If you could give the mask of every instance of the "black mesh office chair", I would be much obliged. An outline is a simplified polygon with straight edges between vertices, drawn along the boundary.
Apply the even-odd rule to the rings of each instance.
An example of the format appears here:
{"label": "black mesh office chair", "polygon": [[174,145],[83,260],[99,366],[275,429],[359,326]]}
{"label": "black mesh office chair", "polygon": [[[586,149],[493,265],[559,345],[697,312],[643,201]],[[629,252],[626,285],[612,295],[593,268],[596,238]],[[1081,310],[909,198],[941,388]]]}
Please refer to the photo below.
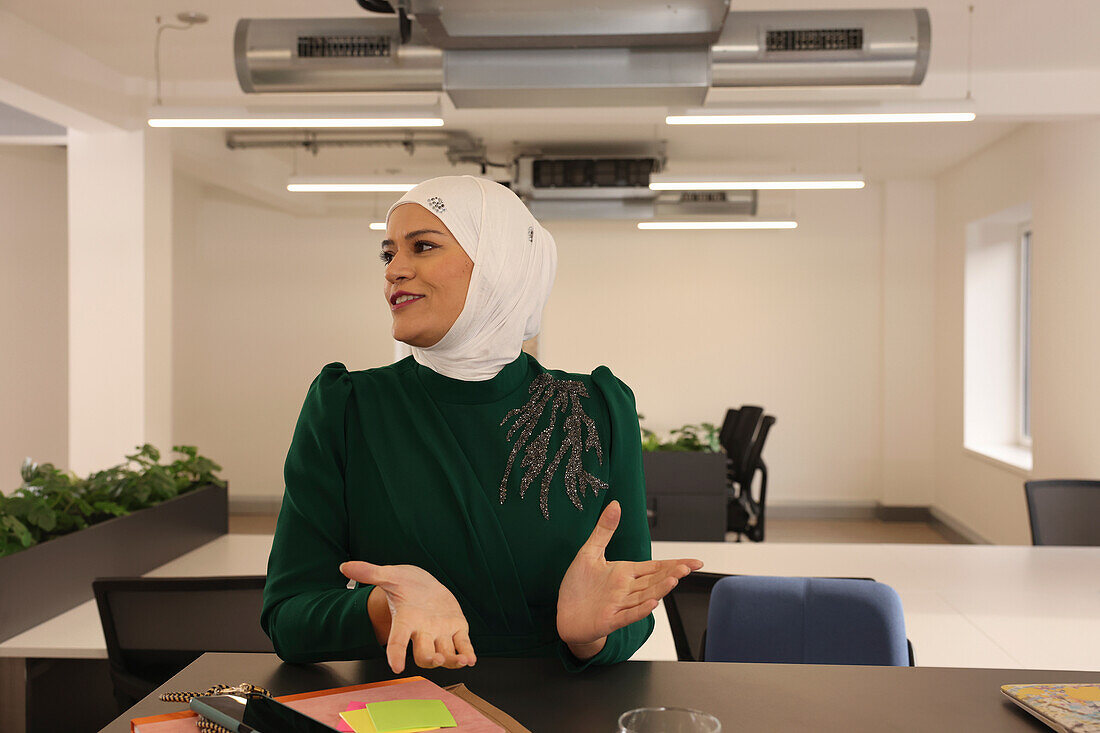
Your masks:
{"label": "black mesh office chair", "polygon": [[1025,489],[1032,540],[1033,545],[1100,546],[1100,480],[1037,480],[1025,482]]}
{"label": "black mesh office chair", "polygon": [[[728,410],[718,439],[727,453],[727,476],[729,491],[727,510],[727,531],[737,533],[738,542],[744,536],[753,541],[760,541],[764,539],[767,480],[767,469],[761,457],[764,444],[771,428],[775,422],[774,416],[764,415],[763,409],[757,406],[744,406],[736,410]],[[753,486],[757,472],[761,475],[758,497],[753,497]]]}
{"label": "black mesh office chair", "polygon": [[273,652],[273,646],[259,624],[265,576],[236,576],[232,577],[151,578],[139,577],[95,579],[93,589],[105,636],[111,676],[120,712],[129,708],[206,651],[233,652]]}

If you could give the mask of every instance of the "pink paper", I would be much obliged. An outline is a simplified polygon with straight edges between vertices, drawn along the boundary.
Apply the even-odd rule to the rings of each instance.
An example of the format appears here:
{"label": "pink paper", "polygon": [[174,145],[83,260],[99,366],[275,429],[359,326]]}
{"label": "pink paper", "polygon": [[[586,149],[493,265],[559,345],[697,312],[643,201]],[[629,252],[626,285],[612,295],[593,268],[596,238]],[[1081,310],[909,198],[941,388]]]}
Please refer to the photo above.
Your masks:
{"label": "pink paper", "polygon": [[[355,733],[354,729],[341,717],[336,727],[337,730],[346,733]],[[362,702],[351,702],[343,712],[366,708],[366,703]]]}

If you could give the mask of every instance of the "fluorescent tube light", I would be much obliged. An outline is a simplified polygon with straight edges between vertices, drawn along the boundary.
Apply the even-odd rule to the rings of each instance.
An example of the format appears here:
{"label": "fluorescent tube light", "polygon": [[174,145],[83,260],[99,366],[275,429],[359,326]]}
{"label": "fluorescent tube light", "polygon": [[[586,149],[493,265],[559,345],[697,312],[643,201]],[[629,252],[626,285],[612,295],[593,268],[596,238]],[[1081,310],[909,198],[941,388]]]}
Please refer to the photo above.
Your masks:
{"label": "fluorescent tube light", "polygon": [[641,230],[715,230],[738,229],[793,229],[797,227],[797,222],[793,221],[654,221],[650,222],[637,222],[637,228]]}
{"label": "fluorescent tube light", "polygon": [[666,117],[666,124],[673,125],[757,125],[780,124],[834,124],[944,122],[964,122],[973,121],[977,116],[972,112],[863,112],[861,113],[818,113],[714,114],[670,115]]}
{"label": "fluorescent tube light", "polygon": [[153,107],[148,110],[147,118],[149,127],[182,128],[273,129],[321,129],[439,127],[444,125],[438,105],[381,109],[368,114],[362,109],[337,108],[316,110],[311,113],[286,108],[265,110],[241,107],[205,108]]}
{"label": "fluorescent tube light", "polygon": [[649,189],[657,191],[705,191],[764,190],[812,190],[835,189],[862,189],[866,185],[861,176],[755,176],[743,178],[724,176],[671,176],[667,174],[653,174],[650,179]]}
{"label": "fluorescent tube light", "polygon": [[287,190],[291,192],[352,192],[375,193],[404,193],[415,187],[417,183],[384,183],[323,181],[313,182],[298,182],[292,181],[287,184]]}
{"label": "fluorescent tube light", "polygon": [[274,128],[306,129],[329,128],[395,128],[418,127],[439,127],[444,125],[442,118],[149,118],[148,123],[149,127],[178,128],[269,129]]}
{"label": "fluorescent tube light", "polygon": [[373,231],[386,231],[386,222],[371,222],[369,225],[369,229]]}

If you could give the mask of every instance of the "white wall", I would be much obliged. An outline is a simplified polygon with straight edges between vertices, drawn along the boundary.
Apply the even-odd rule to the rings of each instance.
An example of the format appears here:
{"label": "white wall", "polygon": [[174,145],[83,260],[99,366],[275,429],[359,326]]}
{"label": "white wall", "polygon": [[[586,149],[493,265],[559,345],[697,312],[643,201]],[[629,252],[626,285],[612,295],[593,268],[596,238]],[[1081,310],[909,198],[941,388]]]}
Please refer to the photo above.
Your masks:
{"label": "white wall", "polygon": [[702,421],[721,422],[726,407],[759,403],[778,418],[763,454],[769,466],[769,503],[816,502],[872,502],[880,499],[881,379],[880,241],[881,237],[881,188],[871,185],[864,191],[799,195],[796,204],[798,229],[791,231],[641,232],[624,223],[574,222],[549,224],[559,246],[559,274],[546,314],[540,350],[544,363],[573,371],[588,371],[600,364],[606,364],[634,390],[647,426],[659,430]]}
{"label": "white wall", "polygon": [[[797,200],[797,231],[641,233],[628,223],[551,222],[560,252],[559,274],[540,340],[540,360],[547,366],[585,372],[605,363],[634,389],[648,425],[663,430],[688,422],[721,421],[726,406],[759,403],[779,418],[764,455],[770,466],[770,501],[871,503],[881,498],[882,346],[882,189],[873,185],[864,191],[811,194]],[[340,359],[353,369],[390,363],[389,315],[380,297],[381,266],[376,257],[378,234],[367,231],[365,218],[296,218],[177,178],[175,202],[174,436],[177,442],[192,443],[223,464],[234,498],[277,497],[282,490],[281,467],[305,389],[324,363]]]}
{"label": "white wall", "polygon": [[393,354],[389,311],[382,298],[377,233],[366,229],[370,219],[298,218],[248,202],[222,190],[204,189],[187,178],[175,179],[174,294],[173,438],[177,444],[197,445],[202,453],[221,463],[234,500],[281,497],[283,463],[297,417],[310,382],[327,362],[341,361],[354,370],[391,363]]}
{"label": "white wall", "polygon": [[889,506],[929,506],[934,499],[935,381],[934,369],[935,227],[935,186],[930,180],[889,181],[884,187],[882,241],[882,483],[882,503]]}
{"label": "white wall", "polygon": [[[1100,325],[1099,250],[1095,233],[1095,207],[1100,198],[1100,120],[1076,122],[1031,124],[1023,127],[945,173],[937,181],[936,390],[936,507],[987,539],[1000,543],[1029,543],[1023,481],[1027,478],[1100,478]],[[963,292],[967,224],[1005,209],[1030,202],[1033,230],[1032,327],[1032,425],[1034,470],[1029,473],[963,450]]]}
{"label": "white wall", "polygon": [[10,492],[20,485],[19,465],[26,456],[64,468],[68,468],[68,362],[66,152],[63,148],[0,146],[0,491]]}

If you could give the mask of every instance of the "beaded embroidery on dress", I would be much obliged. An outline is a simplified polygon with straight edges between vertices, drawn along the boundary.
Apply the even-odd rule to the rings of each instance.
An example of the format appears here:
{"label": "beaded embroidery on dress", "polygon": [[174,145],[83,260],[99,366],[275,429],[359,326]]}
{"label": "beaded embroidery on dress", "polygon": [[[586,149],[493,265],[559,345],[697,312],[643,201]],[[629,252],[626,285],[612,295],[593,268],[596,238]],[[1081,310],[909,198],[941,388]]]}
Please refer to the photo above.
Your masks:
{"label": "beaded embroidery on dress", "polygon": [[[530,399],[521,407],[509,411],[501,423],[501,427],[515,418],[505,437],[509,442],[518,431],[500,486],[500,503],[507,499],[507,486],[517,454],[526,447],[520,466],[523,473],[520,488],[521,499],[534,481],[541,476],[539,507],[545,519],[549,519],[548,501],[551,481],[567,452],[564,482],[567,494],[573,504],[580,510],[589,486],[596,497],[608,484],[584,470],[582,463],[584,453],[594,449],[599,463],[603,464],[603,454],[594,420],[584,412],[580,399],[589,397],[588,392],[581,381],[556,379],[546,372],[534,379],[529,387]],[[553,458],[549,458],[550,439],[558,425],[558,414],[564,417],[562,443]],[[532,439],[536,425],[546,411],[550,407],[549,424]]]}

